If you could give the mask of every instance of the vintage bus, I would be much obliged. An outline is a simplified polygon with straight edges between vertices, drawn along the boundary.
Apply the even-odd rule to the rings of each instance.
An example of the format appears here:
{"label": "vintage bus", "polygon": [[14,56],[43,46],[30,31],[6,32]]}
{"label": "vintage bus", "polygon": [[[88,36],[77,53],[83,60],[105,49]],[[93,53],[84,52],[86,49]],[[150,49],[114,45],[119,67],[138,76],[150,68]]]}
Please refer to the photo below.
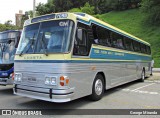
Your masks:
{"label": "vintage bus", "polygon": [[10,30],[6,31],[0,32],[0,85],[13,85],[14,68],[14,58],[16,50],[16,49],[18,46],[18,44],[20,37],[21,32],[16,30]]}
{"label": "vintage bus", "polygon": [[102,98],[104,91],[113,87],[129,82],[140,79],[143,82],[146,76],[150,75],[151,69],[150,65],[151,61],[151,55],[150,44],[109,24],[99,20],[85,13],[67,13],[55,13],[42,16],[27,20],[24,25],[24,27],[15,58],[15,71],[14,90],[14,94],[52,102],[68,102],[84,96],[90,96],[91,99],[96,101]]}

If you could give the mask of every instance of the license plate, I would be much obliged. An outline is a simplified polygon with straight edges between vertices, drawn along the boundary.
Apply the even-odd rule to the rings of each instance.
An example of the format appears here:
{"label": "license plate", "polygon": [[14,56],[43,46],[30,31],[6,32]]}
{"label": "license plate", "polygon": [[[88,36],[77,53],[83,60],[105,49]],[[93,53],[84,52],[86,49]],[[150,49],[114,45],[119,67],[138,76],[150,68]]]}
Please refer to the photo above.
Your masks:
{"label": "license plate", "polygon": [[0,78],[0,82],[3,82],[7,80],[7,78]]}
{"label": "license plate", "polygon": [[28,81],[35,82],[36,82],[36,78],[30,77],[29,76]]}

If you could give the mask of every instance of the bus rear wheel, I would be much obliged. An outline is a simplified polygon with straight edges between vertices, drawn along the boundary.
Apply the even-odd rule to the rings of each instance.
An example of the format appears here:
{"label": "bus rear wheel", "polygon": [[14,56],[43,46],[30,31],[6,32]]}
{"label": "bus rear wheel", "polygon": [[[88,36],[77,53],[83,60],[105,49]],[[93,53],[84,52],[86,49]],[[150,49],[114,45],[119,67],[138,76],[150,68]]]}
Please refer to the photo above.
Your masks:
{"label": "bus rear wheel", "polygon": [[100,74],[96,75],[96,76],[93,83],[92,90],[92,94],[90,95],[90,99],[93,101],[97,101],[101,99],[104,93],[104,79],[102,75]]}

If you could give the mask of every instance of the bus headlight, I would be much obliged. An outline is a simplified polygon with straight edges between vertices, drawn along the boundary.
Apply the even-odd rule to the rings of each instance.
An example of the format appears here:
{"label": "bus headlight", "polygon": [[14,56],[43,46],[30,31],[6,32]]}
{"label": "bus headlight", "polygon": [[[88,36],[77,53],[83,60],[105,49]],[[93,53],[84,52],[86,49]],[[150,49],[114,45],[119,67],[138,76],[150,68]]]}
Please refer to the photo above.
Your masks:
{"label": "bus headlight", "polygon": [[45,84],[48,85],[56,85],[56,81],[57,77],[46,77],[45,80]]}
{"label": "bus headlight", "polygon": [[51,78],[47,77],[45,79],[45,84],[49,85],[50,83],[50,79]]}
{"label": "bus headlight", "polygon": [[14,77],[15,81],[20,82],[22,81],[22,74],[20,73],[15,73],[15,79]]}
{"label": "bus headlight", "polygon": [[51,77],[51,85],[56,85],[56,77]]}
{"label": "bus headlight", "polygon": [[14,73],[11,73],[9,77],[9,79],[15,80],[14,79]]}

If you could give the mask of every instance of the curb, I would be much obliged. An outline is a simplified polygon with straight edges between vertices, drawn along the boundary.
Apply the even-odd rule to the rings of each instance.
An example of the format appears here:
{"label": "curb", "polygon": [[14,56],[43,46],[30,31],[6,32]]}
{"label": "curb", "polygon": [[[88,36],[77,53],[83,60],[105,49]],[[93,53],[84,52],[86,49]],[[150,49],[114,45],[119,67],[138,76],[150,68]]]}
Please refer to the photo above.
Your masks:
{"label": "curb", "polygon": [[153,72],[160,72],[160,68],[153,68]]}
{"label": "curb", "polygon": [[158,83],[160,83],[160,80],[145,80],[145,82]]}

